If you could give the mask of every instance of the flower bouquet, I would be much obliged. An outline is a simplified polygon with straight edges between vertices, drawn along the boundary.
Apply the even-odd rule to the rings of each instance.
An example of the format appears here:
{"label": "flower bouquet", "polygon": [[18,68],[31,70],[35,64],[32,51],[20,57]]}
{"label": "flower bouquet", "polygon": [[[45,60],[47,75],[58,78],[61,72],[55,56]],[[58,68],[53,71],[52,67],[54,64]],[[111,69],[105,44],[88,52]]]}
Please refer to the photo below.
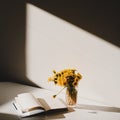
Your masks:
{"label": "flower bouquet", "polygon": [[66,89],[66,103],[69,105],[75,105],[77,101],[77,91],[76,87],[78,86],[78,82],[82,79],[82,75],[80,73],[76,73],[76,70],[74,69],[66,69],[59,72],[55,72],[57,71],[53,70],[53,75],[47,79],[49,80],[47,81],[53,81],[56,85],[63,86],[62,90],[59,91],[58,94],[57,94],[53,96],[55,98],[65,87]]}

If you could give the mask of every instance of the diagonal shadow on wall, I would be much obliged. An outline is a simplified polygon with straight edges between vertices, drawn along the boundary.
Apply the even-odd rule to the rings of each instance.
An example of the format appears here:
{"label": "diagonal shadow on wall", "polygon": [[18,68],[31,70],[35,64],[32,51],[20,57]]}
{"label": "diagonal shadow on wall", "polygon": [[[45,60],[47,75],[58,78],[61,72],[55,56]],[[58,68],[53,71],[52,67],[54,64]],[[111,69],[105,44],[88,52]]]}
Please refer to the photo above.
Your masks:
{"label": "diagonal shadow on wall", "polygon": [[93,1],[87,0],[81,0],[77,1],[69,0],[62,0],[58,1],[54,0],[48,1],[50,0],[29,0],[27,1],[55,15],[85,30],[115,45],[119,47],[120,47],[120,36],[119,32],[120,24],[120,14],[119,16],[120,10],[120,2],[118,1],[113,0],[109,1],[102,0],[98,1],[94,0]]}

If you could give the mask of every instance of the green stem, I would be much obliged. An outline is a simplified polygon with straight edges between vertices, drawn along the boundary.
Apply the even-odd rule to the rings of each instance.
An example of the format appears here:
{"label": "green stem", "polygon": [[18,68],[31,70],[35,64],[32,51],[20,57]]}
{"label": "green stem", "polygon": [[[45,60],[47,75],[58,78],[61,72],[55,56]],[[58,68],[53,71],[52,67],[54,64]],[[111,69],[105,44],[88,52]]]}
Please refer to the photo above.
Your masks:
{"label": "green stem", "polygon": [[53,99],[54,98],[59,94],[60,94],[60,91],[61,93],[64,89],[65,87],[66,89],[66,86],[60,90],[57,94],[53,95]]}

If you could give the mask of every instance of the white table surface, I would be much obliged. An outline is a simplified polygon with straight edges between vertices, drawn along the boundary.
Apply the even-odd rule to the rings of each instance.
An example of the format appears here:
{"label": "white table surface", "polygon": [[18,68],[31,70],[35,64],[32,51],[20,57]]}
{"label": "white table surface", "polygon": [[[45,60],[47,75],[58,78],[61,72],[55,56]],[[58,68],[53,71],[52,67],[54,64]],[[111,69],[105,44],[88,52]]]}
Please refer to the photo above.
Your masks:
{"label": "white table surface", "polygon": [[[29,92],[33,93],[36,97],[41,97],[45,95],[50,95],[50,96],[54,94],[54,92],[52,91],[47,90],[38,88],[32,87],[26,85],[22,85],[17,83],[3,82],[1,82],[0,85],[0,119],[3,120],[18,120],[22,119],[29,120],[40,120],[38,119],[45,120],[75,120],[73,119],[78,120],[120,120],[120,109],[110,107],[106,107],[106,106],[100,103],[97,103],[93,101],[87,100],[80,98],[78,100],[79,105],[76,106],[79,106],[75,108],[71,108],[70,111],[66,112],[57,113],[49,114],[41,114],[29,117],[23,118],[19,117],[18,114],[13,105],[14,98],[17,94],[25,92]],[[63,94],[62,93],[59,97],[63,99],[64,100]],[[103,106],[105,107],[102,107]]]}

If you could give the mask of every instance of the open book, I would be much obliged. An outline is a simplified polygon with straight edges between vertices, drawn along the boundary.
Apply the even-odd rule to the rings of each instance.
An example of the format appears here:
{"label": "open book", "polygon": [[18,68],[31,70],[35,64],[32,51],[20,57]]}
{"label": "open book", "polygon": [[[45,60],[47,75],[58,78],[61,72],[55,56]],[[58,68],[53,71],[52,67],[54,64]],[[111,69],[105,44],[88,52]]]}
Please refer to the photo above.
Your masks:
{"label": "open book", "polygon": [[29,93],[21,93],[23,94],[18,94],[16,98],[15,96],[15,102],[13,104],[17,110],[20,116],[23,117],[24,117],[37,114],[40,113],[48,111],[59,110],[67,110],[67,106],[59,99],[49,98],[51,97],[46,98],[48,97],[42,98],[36,98],[33,94]]}

